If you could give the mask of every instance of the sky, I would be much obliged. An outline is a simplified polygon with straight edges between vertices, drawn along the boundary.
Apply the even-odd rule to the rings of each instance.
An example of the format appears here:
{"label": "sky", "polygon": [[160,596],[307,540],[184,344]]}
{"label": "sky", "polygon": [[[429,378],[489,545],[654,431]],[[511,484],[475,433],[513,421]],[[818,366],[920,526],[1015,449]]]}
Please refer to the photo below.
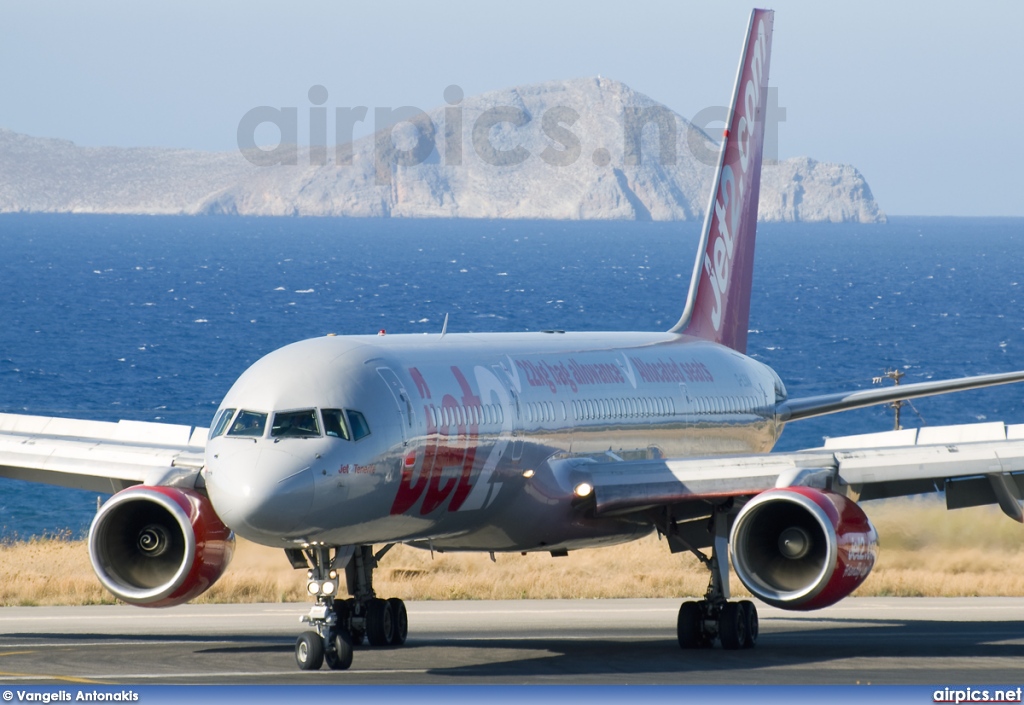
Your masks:
{"label": "sky", "polygon": [[[665,0],[553,0],[409,2],[196,2],[0,0],[0,127],[36,136],[65,138],[84,146],[158,146],[216,150],[236,150],[238,121],[256,106],[297,107],[303,126],[312,85],[327,88],[327,108],[357,106],[434,108],[444,104],[444,89],[455,83],[468,95],[535,82],[602,75],[623,82],[689,118],[729,100],[750,5],[730,0],[696,3]],[[844,3],[779,0],[769,6],[776,10],[770,78],[786,117],[778,126],[778,155],[852,164],[863,173],[882,209],[891,215],[1024,216],[1024,127],[1020,118],[1024,112],[1024,2],[978,0],[968,3],[872,0]]]}

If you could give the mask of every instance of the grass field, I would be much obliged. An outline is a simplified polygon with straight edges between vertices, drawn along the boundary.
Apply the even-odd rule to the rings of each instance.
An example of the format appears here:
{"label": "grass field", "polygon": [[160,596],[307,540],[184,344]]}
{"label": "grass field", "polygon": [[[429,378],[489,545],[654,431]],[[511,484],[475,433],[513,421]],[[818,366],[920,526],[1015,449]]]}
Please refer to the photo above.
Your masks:
{"label": "grass field", "polygon": [[[608,548],[573,552],[566,558],[553,558],[548,554],[497,554],[495,563],[485,554],[433,554],[400,545],[387,554],[374,578],[378,594],[412,600],[651,597],[693,596],[702,594],[707,584],[707,572],[692,555],[670,555],[666,544],[653,536],[634,543]],[[867,596],[1024,596],[1024,528],[992,507],[947,511],[939,501],[901,500],[864,505],[881,536],[879,563],[857,594]],[[101,587],[90,566],[86,542],[52,538],[0,544],[0,605],[43,605],[110,604],[116,600]],[[261,602],[306,601],[303,571],[292,570],[282,552],[239,540],[234,560],[224,577],[196,602]],[[734,576],[731,585],[735,595],[746,593]]]}

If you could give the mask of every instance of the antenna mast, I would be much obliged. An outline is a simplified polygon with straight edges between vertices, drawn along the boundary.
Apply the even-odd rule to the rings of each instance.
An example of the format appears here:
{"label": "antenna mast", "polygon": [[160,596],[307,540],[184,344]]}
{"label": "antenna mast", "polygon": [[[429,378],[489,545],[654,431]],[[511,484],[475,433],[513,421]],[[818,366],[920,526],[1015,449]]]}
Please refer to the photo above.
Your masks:
{"label": "antenna mast", "polygon": [[[893,381],[894,386],[899,386],[901,380],[906,374],[899,370],[891,369],[885,371],[882,376],[874,377],[872,381],[877,385],[882,384],[884,379],[888,378]],[[890,404],[894,410],[894,430],[901,430],[901,409],[907,400],[896,400]]]}

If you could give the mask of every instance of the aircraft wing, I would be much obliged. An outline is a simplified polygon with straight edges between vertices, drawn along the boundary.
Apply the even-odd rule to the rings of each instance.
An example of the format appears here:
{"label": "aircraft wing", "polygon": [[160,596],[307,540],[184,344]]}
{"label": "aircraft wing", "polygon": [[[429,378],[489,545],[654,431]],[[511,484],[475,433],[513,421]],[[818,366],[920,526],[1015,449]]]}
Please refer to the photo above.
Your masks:
{"label": "aircraft wing", "polygon": [[983,375],[946,380],[933,381],[879,388],[785,400],[779,404],[777,411],[780,421],[788,422],[900,400],[904,400],[987,387],[1024,381],[1024,370],[1014,372]]}
{"label": "aircraft wing", "polygon": [[[654,508],[733,497],[751,496],[775,487],[808,486],[850,493],[864,500],[944,491],[948,509],[998,503],[1007,516],[1024,523],[1024,425],[1007,426],[999,422],[905,430],[829,439],[824,447],[796,452],[738,456],[614,462],[571,461],[577,495],[599,515],[622,514]],[[590,485],[581,491],[580,482]]]}
{"label": "aircraft wing", "polygon": [[0,414],[0,477],[44,483],[104,493],[115,493],[129,486],[143,483],[151,485],[172,484],[176,477],[193,477],[203,467],[207,428],[135,421],[103,422],[26,415]]}

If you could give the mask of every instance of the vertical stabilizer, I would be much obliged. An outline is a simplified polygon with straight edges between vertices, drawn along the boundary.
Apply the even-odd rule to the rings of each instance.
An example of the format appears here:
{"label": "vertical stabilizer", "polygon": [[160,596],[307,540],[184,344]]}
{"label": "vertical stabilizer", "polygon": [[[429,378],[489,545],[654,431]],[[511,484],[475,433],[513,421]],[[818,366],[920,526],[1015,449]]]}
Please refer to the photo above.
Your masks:
{"label": "vertical stabilizer", "polygon": [[741,352],[746,350],[761,169],[773,18],[773,11],[755,9],[751,15],[719,156],[719,160],[685,308],[679,321],[669,332],[682,332],[722,344]]}

